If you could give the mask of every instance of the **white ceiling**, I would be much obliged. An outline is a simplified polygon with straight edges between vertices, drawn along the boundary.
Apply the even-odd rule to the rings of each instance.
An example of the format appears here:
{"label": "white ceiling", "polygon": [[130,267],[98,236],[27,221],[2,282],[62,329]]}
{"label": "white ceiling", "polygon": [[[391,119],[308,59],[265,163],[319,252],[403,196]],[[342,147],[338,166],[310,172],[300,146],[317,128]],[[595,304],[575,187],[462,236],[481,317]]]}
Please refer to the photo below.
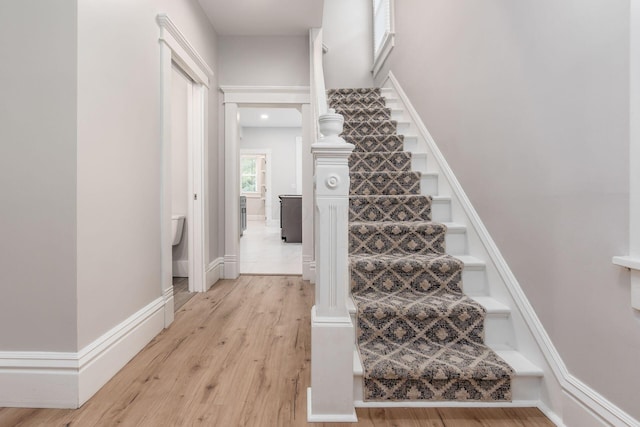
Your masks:
{"label": "white ceiling", "polygon": [[198,0],[216,31],[220,35],[242,35],[253,36],[268,35],[272,36],[279,35],[307,35],[309,28],[322,26],[323,0]]}
{"label": "white ceiling", "polygon": [[[296,127],[298,128],[302,126],[302,117],[300,112],[293,108],[239,108],[240,126],[245,127]],[[264,114],[268,115],[267,120],[260,117]]]}

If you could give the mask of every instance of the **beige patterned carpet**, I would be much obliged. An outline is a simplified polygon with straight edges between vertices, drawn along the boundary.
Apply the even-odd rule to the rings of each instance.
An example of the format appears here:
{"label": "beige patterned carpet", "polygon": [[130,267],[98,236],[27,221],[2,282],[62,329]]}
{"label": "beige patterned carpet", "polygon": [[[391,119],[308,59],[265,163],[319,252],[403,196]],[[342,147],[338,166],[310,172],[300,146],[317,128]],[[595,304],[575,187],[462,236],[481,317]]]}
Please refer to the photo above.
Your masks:
{"label": "beige patterned carpet", "polygon": [[511,379],[514,371],[484,343],[485,309],[461,291],[462,262],[445,253],[446,226],[431,221],[431,197],[420,194],[420,173],[411,171],[411,154],[403,151],[403,136],[396,133],[397,123],[392,120],[379,89],[338,89],[329,91],[329,105],[345,117],[343,138],[356,145],[350,160],[350,218],[349,231],[351,291],[357,307],[357,342],[364,370],[364,400],[446,400],[503,401],[511,399]]}

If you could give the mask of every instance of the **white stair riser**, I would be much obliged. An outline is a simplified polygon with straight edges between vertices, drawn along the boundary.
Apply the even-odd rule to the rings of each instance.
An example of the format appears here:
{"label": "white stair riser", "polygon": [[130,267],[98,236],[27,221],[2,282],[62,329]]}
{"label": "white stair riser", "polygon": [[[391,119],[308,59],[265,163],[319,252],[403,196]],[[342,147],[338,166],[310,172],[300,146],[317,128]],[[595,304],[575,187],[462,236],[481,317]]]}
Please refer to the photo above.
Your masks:
{"label": "white stair riser", "polygon": [[513,333],[513,329],[510,317],[501,314],[497,315],[488,313],[485,319],[485,343],[491,347],[502,347],[507,346],[512,348],[516,348]]}
{"label": "white stair riser", "polygon": [[426,154],[420,154],[416,153],[411,155],[411,170],[413,171],[425,173],[427,172],[427,158]]}
{"label": "white stair riser", "polygon": [[456,229],[453,233],[450,229],[446,234],[445,239],[445,243],[446,253],[453,255],[463,255],[467,254],[467,238],[466,233],[457,231]]}
{"label": "white stair riser", "polygon": [[406,118],[406,113],[401,109],[392,109],[391,112],[391,119],[400,122],[408,120],[408,118]]}
{"label": "white stair riser", "polygon": [[363,376],[361,375],[355,375],[354,373],[354,383],[353,387],[354,395],[354,401],[362,401],[364,396],[364,391]]}
{"label": "white stair riser", "polygon": [[[536,401],[540,398],[539,394],[541,378],[537,376],[520,376],[516,375],[512,381],[512,400],[515,402],[519,401],[526,402]],[[363,379],[362,375],[354,375],[354,401],[364,401],[363,383]],[[500,404],[493,404],[493,402],[486,406],[500,406]],[[507,407],[512,404],[509,402],[504,402],[504,406]],[[442,402],[442,406],[446,406],[446,402]],[[434,403],[429,401],[423,401],[426,403]],[[416,403],[420,401],[412,401]]]}
{"label": "white stair riser", "polygon": [[488,289],[486,283],[486,271],[483,269],[475,269],[466,268],[463,270],[462,281],[463,291],[470,296],[483,296],[488,294]]}
{"label": "white stair riser", "polygon": [[406,135],[410,133],[411,129],[411,124],[408,122],[398,122],[397,125],[397,133],[401,135]]}
{"label": "white stair riser", "polygon": [[386,108],[395,109],[401,109],[403,108],[402,104],[399,99],[396,98],[392,96],[390,97],[385,97],[385,104]]}
{"label": "white stair riser", "polygon": [[403,146],[403,150],[412,153],[417,152],[418,146],[418,138],[414,136],[405,136]]}
{"label": "white stair riser", "polygon": [[451,199],[437,199],[432,201],[431,209],[432,215],[432,220],[436,222],[450,222],[452,217],[451,214]]}
{"label": "white stair riser", "polygon": [[384,87],[382,88],[380,88],[380,92],[383,97],[387,98],[391,97],[392,98],[396,96],[396,95],[393,89]]}
{"label": "white stair riser", "polygon": [[421,195],[438,195],[438,174],[422,174],[421,179],[420,185]]}
{"label": "white stair riser", "polygon": [[537,401],[540,399],[541,377],[537,376],[515,376],[512,381],[512,401]]}

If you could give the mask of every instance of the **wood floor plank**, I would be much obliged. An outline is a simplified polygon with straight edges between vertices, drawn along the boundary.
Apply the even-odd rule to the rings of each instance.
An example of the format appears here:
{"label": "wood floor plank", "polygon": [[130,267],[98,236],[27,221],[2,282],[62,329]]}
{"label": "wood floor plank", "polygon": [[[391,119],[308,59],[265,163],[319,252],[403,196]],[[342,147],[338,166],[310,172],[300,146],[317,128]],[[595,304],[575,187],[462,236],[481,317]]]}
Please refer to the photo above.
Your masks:
{"label": "wood floor plank", "polygon": [[222,280],[206,293],[196,295],[177,312],[174,323],[150,342],[139,354],[79,410],[0,408],[0,427],[31,426],[61,427],[108,426],[246,426],[267,427],[298,426],[341,427],[352,425],[371,427],[401,427],[526,426],[545,427],[554,425],[534,408],[472,409],[358,408],[358,424],[306,424],[306,390],[309,385],[310,369],[310,311],[314,297],[314,287],[295,276],[242,276],[237,280]]}

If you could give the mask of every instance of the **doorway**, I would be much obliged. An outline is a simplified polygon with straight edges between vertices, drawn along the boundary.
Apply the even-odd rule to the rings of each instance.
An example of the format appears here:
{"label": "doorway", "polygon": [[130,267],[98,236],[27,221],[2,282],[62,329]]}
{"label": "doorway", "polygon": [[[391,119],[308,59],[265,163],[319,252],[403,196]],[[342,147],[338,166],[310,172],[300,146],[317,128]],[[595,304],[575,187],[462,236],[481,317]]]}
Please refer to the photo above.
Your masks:
{"label": "doorway", "polygon": [[[281,196],[301,195],[299,185],[302,156],[296,145],[302,136],[302,118],[299,109],[288,107],[281,108],[252,106],[239,108],[240,195],[246,209],[246,222],[240,221],[247,226],[242,231],[240,241],[240,274],[302,274],[302,247],[301,240],[283,239],[283,233],[280,200]],[[298,209],[297,218],[288,219],[301,227],[303,213]]]}
{"label": "doorway", "polygon": [[194,294],[193,289],[193,280],[190,280],[190,260],[193,254],[193,250],[190,246],[189,231],[193,226],[193,210],[189,206],[191,201],[190,190],[193,186],[193,174],[190,153],[194,150],[190,147],[189,132],[189,109],[193,88],[193,80],[176,64],[172,62],[171,87],[171,192],[172,224],[172,280],[174,300],[174,311],[178,311]]}
{"label": "doorway", "polygon": [[242,256],[240,250],[240,155],[239,148],[242,129],[239,122],[239,109],[251,107],[268,108],[295,108],[301,112],[302,122],[302,218],[302,248],[303,278],[305,271],[309,271],[314,259],[313,212],[313,187],[312,180],[313,160],[311,154],[311,143],[314,139],[315,132],[311,111],[309,87],[287,86],[278,87],[268,86],[220,86],[223,93],[225,127],[224,134],[224,167],[225,171],[224,198],[225,213],[224,220],[224,261],[223,278],[234,279],[240,275],[240,265]]}
{"label": "doorway", "polygon": [[166,14],[159,14],[156,18],[160,31],[160,54],[161,110],[162,121],[161,138],[161,169],[160,182],[161,204],[160,215],[161,219],[160,242],[161,268],[161,288],[164,305],[165,327],[169,326],[174,320],[173,255],[173,222],[174,213],[172,203],[173,194],[172,181],[172,117],[173,89],[175,66],[184,74],[180,78],[187,79],[186,87],[187,135],[187,203],[185,219],[189,222],[182,233],[182,238],[186,237],[188,273],[188,290],[198,292],[206,291],[206,282],[205,261],[208,257],[208,237],[205,233],[205,223],[208,216],[208,206],[206,198],[208,169],[207,157],[207,122],[209,82],[214,73]]}

